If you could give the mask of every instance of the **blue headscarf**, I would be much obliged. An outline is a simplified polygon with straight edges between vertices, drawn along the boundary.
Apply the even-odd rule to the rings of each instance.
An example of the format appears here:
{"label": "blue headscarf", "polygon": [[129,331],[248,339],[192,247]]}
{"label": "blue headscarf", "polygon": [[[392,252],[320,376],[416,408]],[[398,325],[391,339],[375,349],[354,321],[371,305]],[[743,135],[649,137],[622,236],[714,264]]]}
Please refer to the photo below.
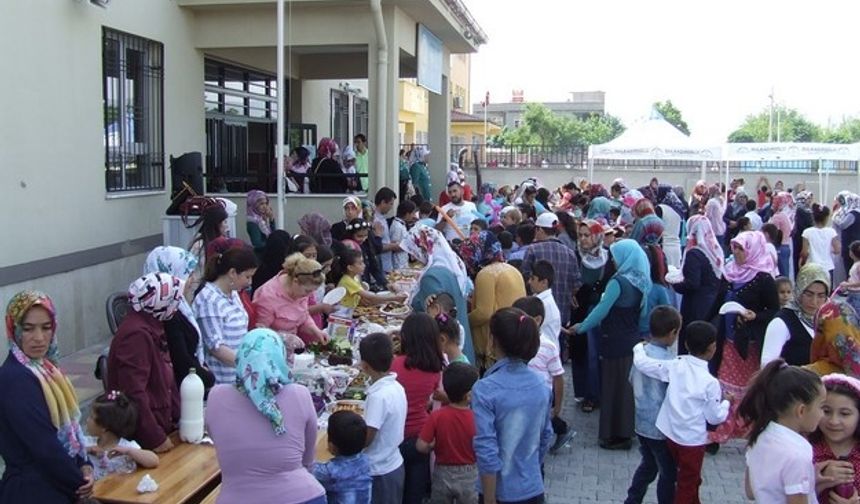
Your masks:
{"label": "blue headscarf", "polygon": [[591,200],[588,210],[586,218],[596,220],[602,218],[605,222],[609,222],[609,214],[612,207],[612,203],[607,197],[599,196]]}
{"label": "blue headscarf", "polygon": [[292,383],[291,373],[287,364],[284,342],[280,336],[270,329],[258,328],[247,333],[241,340],[236,356],[237,389],[248,397],[257,409],[271,422],[276,435],[285,434],[283,415],[278,406],[276,396],[284,386]]}
{"label": "blue headscarf", "polygon": [[650,264],[646,253],[636,241],[631,239],[621,239],[610,246],[610,253],[616,265],[616,271],[615,276],[620,276],[627,280],[631,285],[642,293],[640,319],[647,316],[647,300],[652,284],[650,276]]}

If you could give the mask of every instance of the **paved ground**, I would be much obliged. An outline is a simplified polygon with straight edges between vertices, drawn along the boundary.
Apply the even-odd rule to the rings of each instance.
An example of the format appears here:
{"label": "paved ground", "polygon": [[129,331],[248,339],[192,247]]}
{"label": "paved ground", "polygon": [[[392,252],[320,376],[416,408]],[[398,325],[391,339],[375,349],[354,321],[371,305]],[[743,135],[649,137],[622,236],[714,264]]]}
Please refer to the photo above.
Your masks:
{"label": "paved ground", "polygon": [[[568,448],[563,448],[555,455],[549,455],[545,464],[547,497],[550,504],[607,503],[623,503],[627,489],[640,460],[637,444],[629,452],[602,450],[597,445],[598,420],[599,414],[598,409],[589,414],[582,413],[572,401],[570,371],[566,375],[566,390],[563,416],[578,433]],[[743,442],[734,441],[722,447],[716,456],[706,455],[700,496],[702,503],[737,503],[748,502],[743,495],[743,475],[744,471]],[[648,504],[656,504],[655,483],[651,486],[644,502]]]}

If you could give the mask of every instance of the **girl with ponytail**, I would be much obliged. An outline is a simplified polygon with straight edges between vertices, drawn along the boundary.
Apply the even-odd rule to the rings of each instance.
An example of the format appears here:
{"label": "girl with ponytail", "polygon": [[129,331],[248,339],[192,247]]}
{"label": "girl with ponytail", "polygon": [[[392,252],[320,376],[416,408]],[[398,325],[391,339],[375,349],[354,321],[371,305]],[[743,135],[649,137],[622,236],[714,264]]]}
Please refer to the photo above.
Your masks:
{"label": "girl with ponytail", "polygon": [[820,377],[810,370],[788,365],[781,359],[775,359],[757,373],[738,408],[738,415],[750,425],[746,458],[747,465],[745,477],[747,497],[758,502],[785,502],[789,504],[815,502],[816,486],[816,470],[813,464],[813,448],[804,436],[815,431],[823,415],[822,408],[826,395]]}

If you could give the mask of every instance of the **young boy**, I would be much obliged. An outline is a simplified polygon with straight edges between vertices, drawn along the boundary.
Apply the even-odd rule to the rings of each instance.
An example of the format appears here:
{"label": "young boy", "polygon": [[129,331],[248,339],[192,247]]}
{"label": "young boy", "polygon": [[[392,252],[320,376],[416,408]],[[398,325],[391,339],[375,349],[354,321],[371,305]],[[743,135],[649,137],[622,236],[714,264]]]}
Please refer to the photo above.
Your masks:
{"label": "young boy", "polygon": [[500,243],[505,261],[509,259],[511,254],[513,250],[514,241],[513,236],[509,231],[503,231],[498,233],[497,237]]}
{"label": "young boy", "polygon": [[442,384],[450,403],[433,412],[423,426],[416,444],[416,449],[422,453],[435,452],[436,464],[432,477],[431,496],[431,503],[445,503],[472,504],[477,502],[478,498],[475,483],[478,477],[475,454],[472,443],[476,433],[474,415],[470,408],[471,388],[478,379],[478,370],[467,363],[453,362],[444,370]]}
{"label": "young boy", "polygon": [[[638,437],[642,459],[633,477],[625,504],[641,504],[649,486],[659,474],[657,489],[658,504],[672,504],[674,499],[677,468],[666,444],[665,437],[655,425],[658,413],[664,401],[667,385],[658,379],[647,377],[634,367],[630,373],[630,381],[633,388],[635,403],[635,431]],[[672,306],[658,306],[651,311],[649,323],[650,335],[649,344],[644,347],[645,354],[652,358],[662,360],[672,360],[675,356],[671,348],[677,339],[682,320],[679,312]]]}
{"label": "young boy", "polygon": [[544,334],[553,341],[558,348],[561,348],[559,344],[559,336],[561,329],[561,325],[560,312],[554,299],[553,294],[551,289],[554,278],[554,268],[552,264],[545,260],[540,260],[535,262],[532,268],[531,275],[528,281],[528,285],[533,295],[540,299],[544,307],[544,316],[543,321],[540,325],[541,333]]}
{"label": "young boy", "polygon": [[431,227],[435,227],[436,223],[436,219],[432,217],[434,213],[434,207],[431,201],[424,201],[418,206],[419,218],[418,223]]}
{"label": "young boy", "polygon": [[666,437],[666,443],[678,469],[676,479],[675,502],[699,502],[698,492],[701,481],[701,470],[706,446],[708,442],[707,424],[720,424],[728,417],[729,401],[723,400],[719,383],[708,371],[708,362],[716,352],[716,329],[709,322],[697,321],[688,325],[685,332],[686,346],[690,355],[684,355],[669,361],[655,359],[648,356],[641,342],[634,347],[634,366],[645,375],[668,382],[666,396],[657,416],[656,426]]}
{"label": "young boy", "polygon": [[367,426],[360,415],[349,411],[337,411],[328,418],[328,449],[335,457],[328,462],[315,464],[314,475],[326,491],[328,504],[348,504],[370,502],[372,481],[367,457],[362,453],[367,435]]}
{"label": "young boy", "polygon": [[514,302],[513,307],[518,308],[534,319],[537,324],[541,329],[539,346],[536,356],[529,361],[528,366],[545,380],[545,384],[552,392],[552,406],[551,417],[552,429],[556,436],[556,440],[549,450],[552,454],[568,443],[575,436],[576,432],[569,429],[568,425],[560,416],[564,393],[564,369],[561,363],[559,350],[553,339],[546,334],[543,329],[544,315],[544,303],[535,296],[526,296]]}
{"label": "young boy", "polygon": [[488,226],[487,227],[487,223],[484,219],[478,218],[473,220],[470,224],[470,234],[472,235],[480,233],[482,231],[487,230]]}
{"label": "young boy", "polygon": [[[404,200],[398,206],[396,212],[396,217],[392,220],[389,233],[390,239],[390,243],[400,243],[408,235],[408,229],[416,220],[415,216],[416,208],[415,203],[409,200]],[[393,269],[399,269],[408,267],[408,253],[399,249],[392,252],[392,265]]]}
{"label": "young boy", "polygon": [[526,222],[518,226],[516,230],[516,241],[518,248],[509,255],[509,260],[523,260],[527,246],[534,242],[536,231],[535,225],[530,222]]}
{"label": "young boy", "polygon": [[374,333],[367,336],[360,342],[359,351],[361,356],[360,369],[371,378],[370,385],[367,390],[365,417],[367,428],[365,446],[365,451],[369,464],[369,473],[372,477],[372,486],[371,499],[372,504],[401,504],[405,473],[399,446],[403,442],[407,407],[407,402],[404,389],[396,380],[396,376],[389,371],[393,358],[392,340],[388,335],[381,333]]}

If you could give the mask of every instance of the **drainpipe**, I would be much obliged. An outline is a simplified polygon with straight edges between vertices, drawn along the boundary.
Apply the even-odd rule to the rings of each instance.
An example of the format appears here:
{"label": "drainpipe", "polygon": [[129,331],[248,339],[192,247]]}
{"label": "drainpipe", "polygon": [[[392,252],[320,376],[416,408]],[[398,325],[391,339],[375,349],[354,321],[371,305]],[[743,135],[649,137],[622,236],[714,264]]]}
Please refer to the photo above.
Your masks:
{"label": "drainpipe", "polygon": [[[386,111],[388,67],[388,44],[384,26],[381,5],[381,0],[370,0],[369,2],[375,28],[377,43],[377,92],[375,108],[376,112],[375,130],[372,136],[374,153],[374,183],[376,188],[381,187],[387,183],[385,175],[387,171],[386,163],[387,123]],[[370,187],[367,192],[370,193]]]}

